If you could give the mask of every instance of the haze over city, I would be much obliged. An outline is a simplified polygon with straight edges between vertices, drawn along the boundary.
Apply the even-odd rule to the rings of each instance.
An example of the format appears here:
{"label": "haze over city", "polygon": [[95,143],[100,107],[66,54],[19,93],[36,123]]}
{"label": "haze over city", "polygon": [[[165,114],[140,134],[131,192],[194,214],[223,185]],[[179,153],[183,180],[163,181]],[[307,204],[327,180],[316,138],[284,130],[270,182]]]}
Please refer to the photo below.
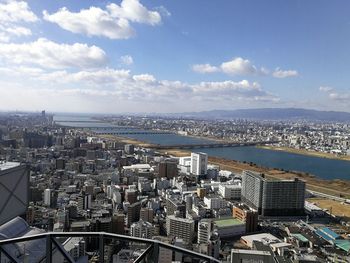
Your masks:
{"label": "haze over city", "polygon": [[0,1],[0,76],[1,110],[26,110],[37,111],[43,109],[48,111],[112,113],[125,112],[179,112],[221,109],[292,107],[326,110],[349,111],[349,84],[348,63],[350,59],[350,19],[347,13],[350,3],[344,1],[337,3],[326,1],[213,1],[145,1],[133,0],[111,1],[16,1]]}

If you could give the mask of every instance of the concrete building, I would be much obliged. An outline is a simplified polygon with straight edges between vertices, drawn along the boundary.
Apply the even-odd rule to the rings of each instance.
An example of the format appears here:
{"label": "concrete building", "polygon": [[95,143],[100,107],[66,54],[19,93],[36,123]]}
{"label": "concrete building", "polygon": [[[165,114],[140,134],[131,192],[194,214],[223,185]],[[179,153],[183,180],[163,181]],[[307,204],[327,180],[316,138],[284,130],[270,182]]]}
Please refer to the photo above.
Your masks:
{"label": "concrete building", "polygon": [[242,185],[241,200],[249,206],[259,211],[260,213],[261,209],[262,198],[263,188],[263,179],[260,174],[255,172],[249,171],[243,171],[242,176]]}
{"label": "concrete building", "polygon": [[246,233],[254,232],[257,231],[258,225],[258,212],[255,210],[250,209],[248,206],[242,204],[238,204],[233,207],[233,217],[242,221],[245,222],[246,226]]}
{"label": "concrete building", "polygon": [[219,184],[219,194],[225,199],[229,199],[240,200],[241,198],[241,192],[242,188],[241,185],[237,184],[232,184],[223,183]]}
{"label": "concrete building", "polygon": [[177,164],[175,161],[162,161],[164,162],[160,162],[158,167],[159,169],[158,176],[162,178],[163,177],[167,177],[165,178],[171,179],[175,177],[177,177],[178,173]]}
{"label": "concrete building", "polygon": [[29,199],[29,171],[26,165],[21,165],[20,163],[12,162],[7,162],[1,161],[0,164],[0,225],[9,221],[17,216],[25,215],[28,207]]}
{"label": "concrete building", "polygon": [[206,153],[191,153],[191,166],[190,170],[191,174],[198,176],[201,175],[205,175],[207,174],[207,170],[208,156]]}
{"label": "concrete building", "polygon": [[208,219],[202,219],[198,224],[198,232],[197,243],[200,244],[206,244],[209,242],[211,234],[213,230],[213,224],[212,220]]}
{"label": "concrete building", "polygon": [[175,237],[183,239],[184,243],[187,245],[191,244],[193,240],[194,236],[194,229],[195,223],[194,225],[194,220],[190,219],[176,217],[172,215],[166,217],[166,225],[167,235],[171,237]]}
{"label": "concrete building", "polygon": [[232,249],[231,252],[231,263],[249,262],[250,263],[275,263],[274,258],[271,252],[266,251],[248,250],[236,249]]}
{"label": "concrete building", "polygon": [[129,226],[133,223],[139,221],[140,217],[140,215],[141,203],[139,202],[131,204],[127,207],[127,225]]}
{"label": "concrete building", "polygon": [[46,206],[50,206],[51,204],[51,189],[45,189],[44,194],[44,203]]}
{"label": "concrete building", "polygon": [[242,201],[246,203],[249,206],[258,211],[261,216],[297,216],[304,215],[305,195],[305,182],[297,179],[291,180],[269,180],[265,178],[260,174],[249,171],[244,171],[242,177]]}
{"label": "concrete building", "polygon": [[151,223],[153,222],[154,214],[154,210],[152,208],[144,207],[142,209],[141,207],[140,214],[140,219],[146,222],[150,222]]}
{"label": "concrete building", "polygon": [[134,154],[134,145],[130,144],[126,144],[124,147],[124,150],[126,154]]}
{"label": "concrete building", "polygon": [[231,218],[225,218],[221,219],[218,219],[213,221],[214,223],[214,227],[220,238],[222,239],[240,236],[241,235],[245,233],[246,229],[245,223],[237,219]]}
{"label": "concrete building", "polygon": [[154,236],[158,234],[156,230],[156,227],[150,223],[141,220],[130,225],[130,235],[134,237],[145,238],[150,239]]}
{"label": "concrete building", "polygon": [[220,197],[206,197],[205,195],[204,200],[204,202],[206,206],[210,209],[219,209],[226,208],[227,204],[227,202],[223,199]]}

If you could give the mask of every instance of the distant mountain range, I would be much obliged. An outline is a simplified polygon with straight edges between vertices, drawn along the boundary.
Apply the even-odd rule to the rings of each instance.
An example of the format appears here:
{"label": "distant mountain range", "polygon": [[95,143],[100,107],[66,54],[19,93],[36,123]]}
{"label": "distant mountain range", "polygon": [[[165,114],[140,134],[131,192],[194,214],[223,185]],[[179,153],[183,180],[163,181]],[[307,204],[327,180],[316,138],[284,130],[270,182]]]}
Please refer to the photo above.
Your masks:
{"label": "distant mountain range", "polygon": [[327,121],[350,122],[350,113],[346,112],[328,111],[322,111],[305,109],[297,108],[262,108],[258,109],[249,109],[227,110],[216,110],[197,112],[177,113],[168,115],[182,117],[207,118],[214,119],[212,118],[225,119],[235,119],[270,120],[304,120]]}

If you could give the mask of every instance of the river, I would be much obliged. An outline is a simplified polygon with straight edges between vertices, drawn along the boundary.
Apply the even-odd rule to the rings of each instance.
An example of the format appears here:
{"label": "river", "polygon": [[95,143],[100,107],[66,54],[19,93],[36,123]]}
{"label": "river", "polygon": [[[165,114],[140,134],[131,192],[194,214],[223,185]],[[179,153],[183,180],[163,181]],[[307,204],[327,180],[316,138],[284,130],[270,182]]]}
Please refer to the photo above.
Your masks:
{"label": "river", "polygon": [[[221,157],[226,159],[251,162],[264,167],[277,168],[292,171],[298,171],[308,173],[324,179],[341,179],[350,180],[350,161],[323,158],[280,151],[277,151],[248,146],[243,146],[243,147],[209,148],[195,149],[195,151],[205,152],[210,156]],[[155,144],[165,145],[178,144],[214,143],[212,140],[203,139],[172,134],[129,134],[127,137]],[[75,122],[66,123],[62,120],[57,120],[62,124],[77,127],[114,127],[110,124],[96,122],[92,123]],[[126,127],[118,127],[117,129],[124,131],[129,131],[132,130]],[[138,130],[132,129],[134,131],[145,131],[143,130]]]}

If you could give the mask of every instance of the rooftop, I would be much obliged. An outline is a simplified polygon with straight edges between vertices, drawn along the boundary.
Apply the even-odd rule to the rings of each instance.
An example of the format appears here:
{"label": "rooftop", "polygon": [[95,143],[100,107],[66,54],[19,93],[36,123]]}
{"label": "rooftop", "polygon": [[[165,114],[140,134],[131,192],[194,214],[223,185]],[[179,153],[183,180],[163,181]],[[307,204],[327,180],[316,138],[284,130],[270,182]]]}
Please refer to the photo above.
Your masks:
{"label": "rooftop", "polygon": [[19,164],[21,163],[15,162],[10,162],[4,161],[0,161],[0,171],[1,171],[13,168],[21,165]]}
{"label": "rooftop", "polygon": [[239,225],[244,224],[243,222],[237,219],[233,218],[229,218],[227,219],[222,219],[214,220],[214,222],[217,226],[221,228],[228,227],[236,225]]}
{"label": "rooftop", "polygon": [[303,242],[308,242],[308,239],[304,236],[301,234],[295,233],[297,234],[291,234],[291,236],[292,236]]}

